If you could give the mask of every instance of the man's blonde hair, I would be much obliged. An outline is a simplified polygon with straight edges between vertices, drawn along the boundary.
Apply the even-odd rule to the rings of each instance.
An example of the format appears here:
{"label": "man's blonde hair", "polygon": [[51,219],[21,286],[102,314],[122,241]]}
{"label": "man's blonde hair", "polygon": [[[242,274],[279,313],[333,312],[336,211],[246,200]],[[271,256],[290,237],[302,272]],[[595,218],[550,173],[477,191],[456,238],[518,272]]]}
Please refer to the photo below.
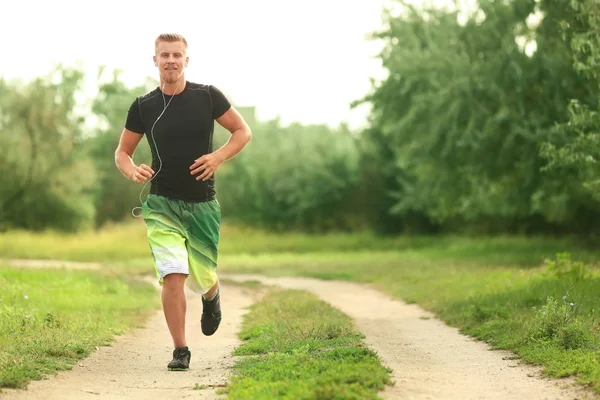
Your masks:
{"label": "man's blonde hair", "polygon": [[162,33],[156,38],[155,43],[155,51],[158,46],[158,45],[161,41],[170,42],[179,42],[179,41],[183,42],[186,50],[187,50],[188,44],[186,40],[183,35],[172,33]]}

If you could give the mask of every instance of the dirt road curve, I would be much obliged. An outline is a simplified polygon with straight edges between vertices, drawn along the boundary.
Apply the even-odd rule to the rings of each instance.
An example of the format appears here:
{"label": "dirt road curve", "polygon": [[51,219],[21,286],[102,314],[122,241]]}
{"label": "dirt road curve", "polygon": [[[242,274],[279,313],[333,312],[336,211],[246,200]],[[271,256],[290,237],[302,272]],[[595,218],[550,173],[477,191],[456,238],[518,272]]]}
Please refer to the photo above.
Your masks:
{"label": "dirt road curve", "polygon": [[393,369],[393,379],[397,384],[381,395],[387,399],[445,399],[552,400],[595,399],[599,398],[586,391],[573,387],[570,380],[552,381],[539,378],[539,369],[519,365],[517,361],[506,360],[513,354],[497,351],[490,351],[487,345],[472,340],[439,321],[415,305],[408,305],[393,300],[377,291],[354,283],[323,281],[305,278],[268,278],[259,276],[221,275],[232,280],[257,280],[263,283],[289,288],[304,289],[318,294],[323,300],[340,309],[355,320],[358,328],[366,335],[366,341],[370,347],[378,352],[385,365]]}
{"label": "dirt road curve", "polygon": [[[553,400],[596,399],[600,398],[572,385],[572,380],[549,380],[539,377],[539,369],[520,365],[505,352],[490,351],[486,345],[472,340],[437,320],[417,306],[395,301],[375,290],[354,283],[325,281],[301,278],[269,278],[261,276],[221,274],[221,279],[239,281],[256,280],[265,284],[311,291],[352,317],[361,331],[365,334],[367,344],[379,354],[385,365],[393,369],[394,385],[380,395],[386,399],[444,399]],[[101,348],[70,371],[62,372],[47,380],[31,382],[27,391],[6,390],[0,396],[0,400],[38,400],[132,399],[137,400],[196,398],[210,399],[217,398],[214,389],[226,384],[234,360],[230,353],[240,343],[236,337],[243,315],[253,300],[251,290],[224,283],[222,289],[224,320],[218,332],[213,337],[205,337],[200,333],[199,320],[201,309],[200,297],[188,291],[188,315],[197,317],[188,322],[188,339],[192,354],[191,369],[187,372],[168,372],[165,367],[171,356],[171,343],[162,312],[158,312],[145,327],[118,339],[113,346]]]}

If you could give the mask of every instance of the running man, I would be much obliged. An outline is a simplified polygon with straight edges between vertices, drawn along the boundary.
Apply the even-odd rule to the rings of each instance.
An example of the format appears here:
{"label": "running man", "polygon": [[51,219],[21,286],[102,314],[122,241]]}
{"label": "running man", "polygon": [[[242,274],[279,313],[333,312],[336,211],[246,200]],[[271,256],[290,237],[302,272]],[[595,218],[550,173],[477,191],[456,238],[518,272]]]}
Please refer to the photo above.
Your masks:
{"label": "running man", "polygon": [[[203,335],[210,336],[216,332],[221,321],[219,281],[216,273],[220,233],[221,211],[216,195],[214,181],[215,172],[222,163],[238,154],[251,139],[252,134],[248,125],[219,89],[214,86],[185,81],[184,70],[188,65],[187,42],[182,35],[166,33],[156,37],[154,61],[160,75],[160,86],[145,95],[138,97],[131,103],[115,154],[115,164],[125,177],[139,184],[151,183],[150,192],[141,207],[157,277],[162,288],[161,298],[165,317],[174,344],[173,359],[168,365],[168,370],[188,370],[192,354],[186,343],[185,331],[186,303],[184,285],[202,296],[203,309],[201,323]],[[133,155],[145,133],[151,149],[152,159],[151,167],[145,164],[135,165]],[[212,140],[215,120],[232,134],[224,146],[214,151]]]}

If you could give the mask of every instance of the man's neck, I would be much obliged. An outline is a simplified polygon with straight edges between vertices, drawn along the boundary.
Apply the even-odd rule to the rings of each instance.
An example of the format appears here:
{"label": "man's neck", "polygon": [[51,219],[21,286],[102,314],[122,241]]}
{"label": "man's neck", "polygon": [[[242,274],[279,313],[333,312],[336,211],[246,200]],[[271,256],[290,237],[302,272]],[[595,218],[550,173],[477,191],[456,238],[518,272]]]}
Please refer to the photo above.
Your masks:
{"label": "man's neck", "polygon": [[176,95],[180,93],[185,89],[186,83],[185,78],[182,76],[177,82],[173,83],[165,83],[162,79],[160,84],[162,91],[165,95]]}

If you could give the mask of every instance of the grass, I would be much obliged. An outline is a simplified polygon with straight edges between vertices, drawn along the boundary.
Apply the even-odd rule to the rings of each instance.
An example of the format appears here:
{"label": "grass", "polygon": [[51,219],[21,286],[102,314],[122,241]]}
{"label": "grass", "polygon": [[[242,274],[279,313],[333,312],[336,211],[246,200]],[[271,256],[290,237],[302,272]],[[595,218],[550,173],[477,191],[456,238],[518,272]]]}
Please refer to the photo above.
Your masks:
{"label": "grass", "polygon": [[[276,276],[302,275],[325,279],[351,280],[370,284],[395,297],[411,303],[416,303],[463,332],[488,342],[496,348],[510,350],[516,353],[525,361],[541,365],[549,376],[574,376],[600,393],[600,352],[597,335],[600,305],[600,276],[597,266],[600,250],[570,238],[526,237],[464,237],[454,236],[432,237],[379,237],[370,233],[325,235],[273,234],[223,225],[219,270],[240,273],[259,273]],[[29,258],[58,258],[72,260],[108,262],[105,271],[131,275],[153,272],[142,224],[137,221],[127,225],[109,227],[101,232],[62,236],[50,233],[38,234],[15,232],[0,235],[0,254],[6,257]]]}
{"label": "grass", "polygon": [[11,388],[25,388],[30,380],[41,379],[44,375],[71,368],[76,361],[88,355],[95,347],[110,344],[114,337],[140,324],[157,306],[155,289],[147,283],[111,276],[103,276],[89,271],[25,270],[0,267],[0,365],[0,387]]}
{"label": "grass", "polygon": [[[39,233],[26,231],[11,231],[0,233],[0,252],[3,258],[46,259],[56,259],[72,261],[83,261],[110,262],[143,258],[147,258],[149,249],[145,239],[144,221],[136,220],[128,224],[118,225],[111,225],[99,231],[89,231],[73,234],[49,231]],[[37,243],[33,247],[31,243]]]}
{"label": "grass", "polygon": [[522,267],[511,265],[504,266],[458,259],[439,261],[424,252],[413,253],[352,253],[283,255],[274,254],[257,257],[238,256],[230,258],[222,269],[240,273],[260,273],[273,276],[300,275],[326,279],[339,279],[368,283],[393,296],[410,303],[417,303],[450,325],[458,327],[462,332],[486,341],[495,348],[513,351],[526,362],[544,366],[544,371],[548,376],[557,377],[576,376],[581,384],[588,385],[600,393],[600,345],[598,333],[600,321],[600,275],[595,266],[573,259],[567,254],[558,254],[537,265]]}
{"label": "grass", "polygon": [[[220,250],[223,255],[252,256],[270,254],[315,255],[328,257],[332,254],[340,253],[373,252],[385,255],[402,253],[406,257],[430,260],[452,260],[482,262],[487,264],[523,266],[539,265],[543,258],[560,251],[569,250],[583,260],[597,260],[600,252],[595,244],[583,245],[579,239],[566,238],[501,236],[476,238],[460,236],[405,236],[383,237],[370,233],[341,233],[321,235],[311,235],[296,233],[279,234],[240,228],[225,224],[222,226]],[[149,251],[144,223],[139,218],[125,224],[109,225],[98,231],[90,231],[71,234],[50,231],[39,233],[23,231],[0,232],[0,253],[3,258],[54,259],[129,264],[133,269],[149,260]],[[30,246],[33,241],[37,246]]]}
{"label": "grass", "polygon": [[234,367],[234,376],[226,390],[229,399],[377,399],[377,393],[390,383],[390,371],[382,366],[376,354],[364,346],[362,335],[355,329],[351,320],[338,310],[321,301],[314,295],[303,291],[289,290],[272,290],[251,307],[250,312],[245,315],[240,337],[246,342],[235,350],[234,355],[245,356]]}

